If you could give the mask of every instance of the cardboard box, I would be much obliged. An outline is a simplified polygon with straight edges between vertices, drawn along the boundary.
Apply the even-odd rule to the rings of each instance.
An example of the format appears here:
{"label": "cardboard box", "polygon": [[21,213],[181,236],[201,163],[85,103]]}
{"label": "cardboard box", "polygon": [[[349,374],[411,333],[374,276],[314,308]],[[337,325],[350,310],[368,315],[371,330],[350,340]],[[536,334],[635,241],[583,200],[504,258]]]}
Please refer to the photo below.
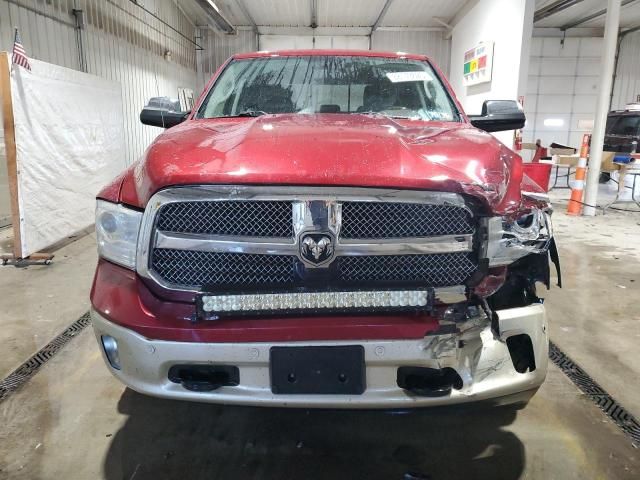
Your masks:
{"label": "cardboard box", "polygon": [[613,163],[613,160],[616,154],[616,152],[603,151],[602,161],[601,166],[601,172],[611,172],[616,171],[620,169],[619,165]]}

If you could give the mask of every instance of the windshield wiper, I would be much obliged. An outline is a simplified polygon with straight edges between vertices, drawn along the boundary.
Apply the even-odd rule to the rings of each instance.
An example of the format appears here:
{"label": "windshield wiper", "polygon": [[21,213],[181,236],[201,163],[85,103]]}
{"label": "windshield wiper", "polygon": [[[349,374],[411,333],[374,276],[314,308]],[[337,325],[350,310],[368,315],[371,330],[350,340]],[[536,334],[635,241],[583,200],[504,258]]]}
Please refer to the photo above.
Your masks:
{"label": "windshield wiper", "polygon": [[229,115],[229,117],[258,117],[263,115],[267,115],[267,112],[266,112],[259,110],[247,110],[234,115]]}
{"label": "windshield wiper", "polygon": [[363,112],[349,112],[353,114],[353,113],[363,115],[376,115],[391,119],[412,119],[418,117],[417,115],[415,116],[411,116],[391,115],[380,112],[372,111],[365,111]]}

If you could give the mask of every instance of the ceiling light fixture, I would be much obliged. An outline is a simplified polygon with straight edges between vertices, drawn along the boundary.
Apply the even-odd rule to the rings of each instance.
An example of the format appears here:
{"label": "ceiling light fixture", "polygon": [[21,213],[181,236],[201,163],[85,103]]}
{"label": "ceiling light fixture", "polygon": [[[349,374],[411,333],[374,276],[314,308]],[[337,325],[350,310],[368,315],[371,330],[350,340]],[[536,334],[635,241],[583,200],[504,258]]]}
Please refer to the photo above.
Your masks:
{"label": "ceiling light fixture", "polygon": [[196,0],[199,6],[203,9],[207,16],[209,20],[213,23],[219,28],[226,33],[231,34],[236,34],[236,29],[230,22],[223,14],[219,8],[213,0]]}

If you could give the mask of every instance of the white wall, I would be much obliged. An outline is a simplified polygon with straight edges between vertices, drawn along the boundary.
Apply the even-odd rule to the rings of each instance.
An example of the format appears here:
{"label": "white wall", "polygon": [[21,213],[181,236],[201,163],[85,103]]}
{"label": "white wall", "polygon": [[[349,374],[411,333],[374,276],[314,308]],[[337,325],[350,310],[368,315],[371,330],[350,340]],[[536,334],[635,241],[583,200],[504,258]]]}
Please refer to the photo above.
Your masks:
{"label": "white wall", "polygon": [[[527,64],[529,41],[532,32],[534,2],[523,0],[480,0],[455,26],[452,33],[450,76],[452,85],[467,114],[479,114],[484,100],[491,99],[510,99],[517,100],[519,93],[524,92]],[[493,71],[491,82],[467,87],[462,86],[464,52],[476,46],[483,41],[494,41]],[[512,145],[513,132],[501,132],[495,135],[505,144]]]}
{"label": "white wall", "polygon": [[364,50],[369,50],[369,36],[353,35],[325,35],[323,36],[315,36],[314,48],[319,49],[341,49]]}
{"label": "white wall", "polygon": [[306,49],[344,49],[369,50],[369,37],[361,35],[282,35],[270,34],[268,35],[260,35],[260,50],[267,50]]}
{"label": "white wall", "polygon": [[[138,0],[138,2],[188,38],[183,37],[128,0],[46,0],[14,1],[0,0],[0,51],[13,49],[14,27],[18,27],[24,47],[30,57],[76,70],[81,69],[79,44],[72,9],[82,9],[86,15],[86,27],[81,33],[87,72],[110,80],[121,82],[125,118],[126,164],[136,160],[161,129],[142,125],[139,121],[139,113],[148,98],[160,95],[177,96],[177,87],[196,88],[196,62],[195,45],[188,40],[195,36],[195,28],[173,0]],[[5,225],[10,212],[6,167],[2,146],[0,150],[0,226]],[[171,51],[171,62],[164,59],[165,50]],[[2,125],[0,121],[0,142],[3,146]]]}
{"label": "white wall", "polygon": [[371,50],[396,52],[399,51],[418,54],[424,54],[430,57],[430,58],[448,77],[451,53],[451,39],[446,39],[443,31],[404,30],[393,29],[379,29],[374,32],[371,39]]}
{"label": "white wall", "polygon": [[[177,87],[196,88],[196,76],[195,45],[188,40],[195,36],[195,28],[173,0],[139,0],[138,3],[184,34],[184,38],[128,0],[67,0],[18,2],[0,0],[0,50],[11,50],[13,42],[13,26],[18,27],[27,53],[34,58],[73,69],[80,69],[79,51],[72,8],[81,9],[86,13],[86,27],[81,33],[87,72],[107,79],[119,81],[122,85],[127,153],[127,163],[131,163],[141,155],[146,147],[162,129],[144,126],[139,121],[139,113],[148,98],[160,95],[177,96]],[[171,51],[171,62],[164,59],[165,50]]]}
{"label": "white wall", "polygon": [[200,28],[197,35],[204,50],[197,52],[197,68],[198,72],[197,93],[198,95],[219,67],[231,56],[236,53],[240,53],[256,51],[258,47],[257,35],[252,30],[244,29],[238,29],[236,35],[229,35],[216,32],[210,29]]}
{"label": "white wall", "polygon": [[289,35],[269,34],[267,35],[260,35],[259,42],[260,40],[260,50],[272,51],[277,50],[300,49],[314,49],[314,36],[310,35]]}
{"label": "white wall", "polygon": [[637,97],[640,93],[640,31],[626,35],[623,39],[621,43],[613,92],[612,105],[612,109],[620,109],[624,108],[625,104],[637,101]]}
{"label": "white wall", "polygon": [[530,64],[525,99],[525,112],[527,116],[527,124],[523,132],[523,141],[531,142],[541,138],[543,146],[554,142],[579,148],[583,134],[591,131],[595,113],[596,101],[599,80],[602,43],[602,37],[565,38],[563,42],[561,37],[535,37],[531,38]]}

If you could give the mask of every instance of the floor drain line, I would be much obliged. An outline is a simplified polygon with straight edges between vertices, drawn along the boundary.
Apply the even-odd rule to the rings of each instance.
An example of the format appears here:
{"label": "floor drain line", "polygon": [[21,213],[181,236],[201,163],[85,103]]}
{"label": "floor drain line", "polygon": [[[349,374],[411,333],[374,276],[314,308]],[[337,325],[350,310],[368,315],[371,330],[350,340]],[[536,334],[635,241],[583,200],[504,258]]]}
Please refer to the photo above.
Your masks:
{"label": "floor drain line", "polygon": [[636,443],[640,444],[640,422],[629,412],[621,405],[581,368],[552,342],[550,342],[549,349],[549,357],[579,389],[597,405],[619,428]]}
{"label": "floor drain line", "polygon": [[65,330],[32,356],[15,370],[0,382],[0,402],[17,390],[25,383],[47,362],[52,358],[68,343],[86,327],[91,324],[90,314],[87,312],[71,324]]}

